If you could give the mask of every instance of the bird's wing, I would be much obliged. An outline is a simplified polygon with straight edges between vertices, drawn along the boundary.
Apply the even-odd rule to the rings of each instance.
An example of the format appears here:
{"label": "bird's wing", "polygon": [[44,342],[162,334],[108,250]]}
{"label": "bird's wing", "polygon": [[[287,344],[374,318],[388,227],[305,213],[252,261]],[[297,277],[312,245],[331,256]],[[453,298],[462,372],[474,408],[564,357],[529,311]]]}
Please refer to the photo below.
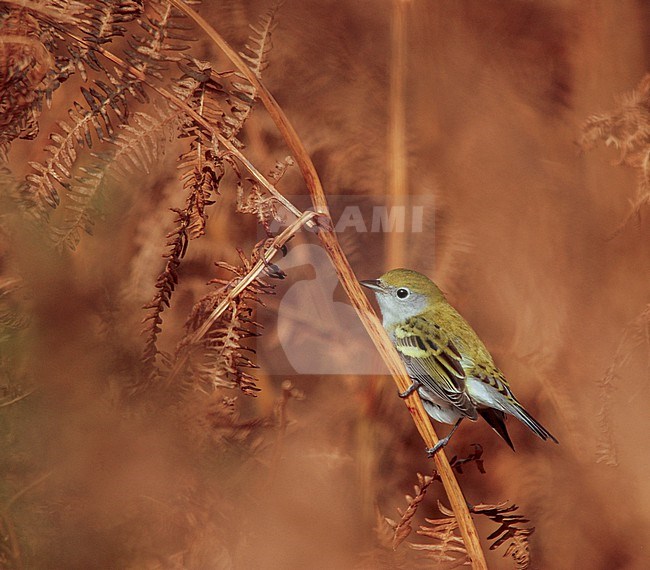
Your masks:
{"label": "bird's wing", "polygon": [[477,412],[465,390],[465,373],[461,364],[462,357],[452,341],[445,334],[441,329],[434,326],[424,319],[416,317],[396,327],[393,332],[396,347],[401,356],[412,379],[418,382],[442,401],[450,404],[466,417],[477,419]]}
{"label": "bird's wing", "polygon": [[[468,371],[468,376],[475,378],[494,389],[495,400],[491,403],[491,407],[496,408],[513,415],[523,423],[543,440],[550,439],[556,443],[559,443],[557,439],[543,426],[521,405],[512,392],[506,379],[502,372],[494,366],[487,366],[479,364]],[[496,429],[494,425],[490,422],[491,426]]]}

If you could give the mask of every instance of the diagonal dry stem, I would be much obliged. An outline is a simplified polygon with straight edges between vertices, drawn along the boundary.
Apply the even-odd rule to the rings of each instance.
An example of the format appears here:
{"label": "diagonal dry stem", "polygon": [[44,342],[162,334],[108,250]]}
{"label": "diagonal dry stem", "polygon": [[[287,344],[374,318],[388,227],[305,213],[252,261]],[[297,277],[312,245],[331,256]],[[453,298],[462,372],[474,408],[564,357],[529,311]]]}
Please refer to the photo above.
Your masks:
{"label": "diagonal dry stem", "polygon": [[[330,216],[325,194],[315,168],[297,133],[274,98],[237,53],[207,21],[180,0],[171,0],[172,4],[194,20],[235,65],[256,90],[260,98],[294,156],[310,193],[314,207],[318,213]],[[348,261],[341,248],[334,231],[321,231],[317,234],[331,259],[341,283],[382,358],[387,365],[400,391],[404,391],[410,386],[411,382],[401,361],[361,288]],[[464,497],[445,454],[442,449],[434,458],[461,532],[473,569],[487,569],[484,553],[481,548],[479,538]],[[429,448],[439,441],[418,395],[415,391],[405,402],[419,431]]]}

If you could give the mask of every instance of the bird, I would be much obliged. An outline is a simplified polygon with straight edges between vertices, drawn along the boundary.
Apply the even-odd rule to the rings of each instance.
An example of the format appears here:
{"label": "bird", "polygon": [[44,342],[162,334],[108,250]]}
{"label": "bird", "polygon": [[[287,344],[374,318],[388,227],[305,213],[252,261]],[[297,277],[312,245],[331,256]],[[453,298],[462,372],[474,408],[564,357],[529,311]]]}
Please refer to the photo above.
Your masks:
{"label": "bird", "polygon": [[359,281],[374,292],[381,312],[384,327],[404,363],[413,384],[399,396],[405,398],[417,390],[427,414],[436,421],[453,425],[449,434],[426,451],[430,457],[445,446],[464,419],[476,421],[480,415],[514,452],[514,447],[506,426],[506,415],[512,415],[542,439],[559,443],[557,439],[530,414],[515,397],[506,378],[496,365],[491,354],[472,327],[447,300],[438,286],[426,276],[412,269],[392,269],[377,279]]}

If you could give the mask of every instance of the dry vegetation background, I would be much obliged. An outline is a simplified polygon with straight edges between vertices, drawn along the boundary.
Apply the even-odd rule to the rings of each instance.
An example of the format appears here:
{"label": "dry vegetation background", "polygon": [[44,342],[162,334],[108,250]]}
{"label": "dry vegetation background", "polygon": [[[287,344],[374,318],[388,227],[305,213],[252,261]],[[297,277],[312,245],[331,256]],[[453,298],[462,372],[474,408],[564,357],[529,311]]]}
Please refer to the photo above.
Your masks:
{"label": "dry vegetation background", "polygon": [[[99,162],[76,142],[72,176],[102,177],[101,191],[82,204],[94,236],[82,235],[75,250],[52,242],[77,242],[63,212],[80,181],[73,177],[71,193],[54,181],[63,204],[55,211],[25,181],[31,161],[46,164],[49,133],[60,132],[74,99],[85,106],[79,70],[53,92],[35,140],[17,139],[22,108],[54,59],[65,54],[63,39],[51,55],[37,48],[44,30],[74,3],[42,1],[35,12],[20,12],[19,2],[1,2],[3,144],[8,150],[2,173],[0,285],[0,447],[0,560],[3,568],[383,568],[446,567],[442,557],[462,558],[462,544],[414,532],[427,519],[445,518],[446,497],[440,482],[431,483],[411,523],[414,530],[394,552],[385,516],[398,521],[420,473],[431,475],[433,466],[391,379],[382,375],[285,374],[290,359],[275,327],[283,295],[303,279],[314,279],[313,298],[324,295],[313,266],[333,276],[325,259],[283,266],[287,279],[264,278],[277,295],[259,297],[267,306],[239,297],[210,332],[213,345],[191,344],[191,333],[226,293],[214,280],[234,277],[218,260],[240,267],[239,247],[248,261],[264,232],[255,214],[236,212],[238,179],[253,213],[269,214],[242,163],[209,159],[205,195],[179,180],[178,156],[185,151],[191,173],[197,145],[211,146],[204,132],[176,117],[161,128],[170,111],[152,88],[147,102],[128,95],[129,123],[138,133],[150,129],[132,168],[124,156]],[[482,423],[462,426],[448,448],[448,455],[470,456],[480,442],[484,474],[469,460],[457,477],[470,505],[512,503],[536,530],[519,550],[521,568],[648,568],[650,538],[650,414],[650,218],[649,214],[650,82],[643,79],[649,67],[650,9],[644,0],[424,1],[405,2],[406,60],[396,59],[393,2],[288,0],[278,12],[263,80],[295,127],[315,163],[334,212],[350,203],[426,203],[424,233],[403,236],[347,233],[340,240],[358,277],[374,278],[398,262],[432,275],[482,336],[522,402],[559,438],[561,446],[546,445],[513,421],[509,425],[518,453],[513,453]],[[317,343],[342,339],[349,351],[326,353],[329,361],[377,360],[362,328],[332,325],[313,303],[291,315],[290,347],[318,356]],[[243,50],[253,24],[270,9],[266,1],[206,2],[196,9],[238,50]],[[258,104],[239,135],[245,156],[265,174],[290,153],[262,106]],[[400,106],[390,107],[390,77],[397,67],[403,72],[407,170],[405,193],[390,199],[391,165],[400,159],[387,136]],[[516,567],[504,545],[490,552],[488,536],[500,526],[485,516],[474,515],[490,568]],[[174,271],[178,279],[154,349],[151,330],[141,333],[146,304],[162,305]],[[191,54],[223,73],[235,68],[196,26]],[[295,165],[277,185],[286,197],[308,194]],[[20,63],[33,56],[24,92],[8,94]],[[183,73],[173,62],[149,83],[168,86]],[[246,338],[248,308],[266,326],[259,338]],[[124,58],[127,42],[115,36],[102,47]],[[288,244],[288,257],[301,245],[319,242],[305,231]],[[185,240],[176,240],[181,217],[190,210]],[[93,130],[93,153],[115,151],[114,145],[99,143]],[[110,109],[116,135],[130,135]],[[219,79],[233,101],[232,76]],[[89,68],[88,88],[103,73]],[[197,63],[185,79],[202,77]],[[29,37],[27,56],[16,38]],[[258,370],[241,367],[249,357]]]}

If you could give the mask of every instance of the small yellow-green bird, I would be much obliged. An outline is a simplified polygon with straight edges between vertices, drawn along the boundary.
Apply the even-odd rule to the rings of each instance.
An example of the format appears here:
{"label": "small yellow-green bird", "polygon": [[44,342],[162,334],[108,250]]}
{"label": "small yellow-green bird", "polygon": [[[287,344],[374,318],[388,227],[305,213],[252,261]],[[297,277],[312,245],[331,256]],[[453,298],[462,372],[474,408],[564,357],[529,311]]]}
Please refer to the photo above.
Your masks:
{"label": "small yellow-green bird", "polygon": [[374,291],[383,317],[383,325],[405,364],[413,385],[399,396],[406,397],[417,390],[428,414],[435,420],[453,425],[451,432],[427,452],[432,457],[441,447],[445,446],[464,418],[476,421],[480,414],[494,430],[514,450],[505,422],[506,414],[513,415],[543,440],[550,439],[556,443],[557,439],[526,411],[513,394],[505,377],[495,364],[491,355],[476,333],[463,317],[450,305],[436,284],[424,275],[409,269],[394,269],[375,280],[360,281],[362,285]]}

